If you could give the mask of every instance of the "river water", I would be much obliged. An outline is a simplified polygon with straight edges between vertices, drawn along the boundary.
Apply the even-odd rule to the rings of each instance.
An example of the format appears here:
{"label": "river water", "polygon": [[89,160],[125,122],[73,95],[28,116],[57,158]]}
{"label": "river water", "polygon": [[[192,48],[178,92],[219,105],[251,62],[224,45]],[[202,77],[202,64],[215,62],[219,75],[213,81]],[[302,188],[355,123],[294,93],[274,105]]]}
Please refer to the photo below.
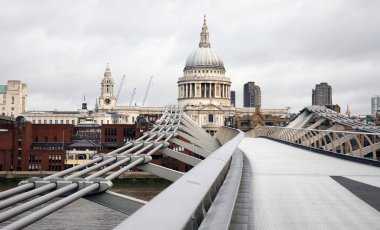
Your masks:
{"label": "river water", "polygon": [[[112,229],[128,217],[127,215],[84,199],[80,199],[36,222],[24,229],[37,230],[50,230],[55,229],[59,230],[68,229]],[[117,180],[113,181],[112,191],[137,198],[148,201],[171,184],[169,182],[158,179],[154,180],[150,179],[146,180],[142,179],[136,180]],[[1,228],[25,216],[30,213],[50,204],[52,201],[31,210],[0,224],[0,228]],[[15,187],[18,181],[14,180],[6,180],[0,179],[0,191]]]}

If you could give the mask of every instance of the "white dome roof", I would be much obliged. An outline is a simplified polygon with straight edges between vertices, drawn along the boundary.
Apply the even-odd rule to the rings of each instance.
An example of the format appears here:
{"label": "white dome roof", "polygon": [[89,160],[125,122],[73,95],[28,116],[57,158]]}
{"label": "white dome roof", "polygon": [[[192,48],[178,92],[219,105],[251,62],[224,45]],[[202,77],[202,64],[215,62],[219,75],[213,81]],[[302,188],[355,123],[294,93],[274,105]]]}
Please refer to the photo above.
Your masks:
{"label": "white dome roof", "polygon": [[198,67],[215,67],[224,68],[224,66],[223,62],[219,56],[216,51],[209,47],[200,47],[191,52],[187,59],[185,68]]}

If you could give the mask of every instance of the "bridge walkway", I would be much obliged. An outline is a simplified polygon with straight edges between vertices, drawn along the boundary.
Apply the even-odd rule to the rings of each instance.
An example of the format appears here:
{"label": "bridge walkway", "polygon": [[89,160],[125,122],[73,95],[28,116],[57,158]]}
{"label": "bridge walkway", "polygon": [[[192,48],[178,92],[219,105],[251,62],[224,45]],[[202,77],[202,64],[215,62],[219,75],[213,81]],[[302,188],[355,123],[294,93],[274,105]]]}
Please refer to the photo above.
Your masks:
{"label": "bridge walkway", "polygon": [[252,172],[251,196],[253,208],[249,219],[254,229],[379,229],[380,211],[380,168],[324,155],[263,138],[244,138],[239,147],[246,155],[249,160]]}

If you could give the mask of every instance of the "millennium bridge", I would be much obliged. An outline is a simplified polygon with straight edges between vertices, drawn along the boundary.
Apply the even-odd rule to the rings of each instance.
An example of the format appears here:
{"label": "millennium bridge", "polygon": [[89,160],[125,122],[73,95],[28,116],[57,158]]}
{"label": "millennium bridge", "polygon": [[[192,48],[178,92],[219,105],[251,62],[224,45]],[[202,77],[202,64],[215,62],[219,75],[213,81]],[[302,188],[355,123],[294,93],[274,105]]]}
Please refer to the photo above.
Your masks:
{"label": "millennium bridge", "polygon": [[[222,126],[212,138],[178,107],[173,106],[168,108],[152,129],[135,141],[128,142],[122,147],[107,154],[100,154],[88,162],[43,178],[31,178],[20,182],[18,186],[0,193],[0,222],[4,223],[32,209],[35,211],[5,225],[2,229],[21,229],[81,198],[89,200],[129,215],[116,229],[297,229],[379,229],[380,211],[380,128],[349,119],[322,106],[310,106],[301,111],[300,115],[285,127],[259,127],[247,133]],[[173,182],[170,186],[148,202],[110,191],[114,179],[136,167]],[[151,155],[157,151],[194,167],[189,171],[184,173],[151,163],[152,159]],[[169,142],[192,152],[194,156],[169,148]],[[35,209],[50,201],[50,203],[39,209]]]}

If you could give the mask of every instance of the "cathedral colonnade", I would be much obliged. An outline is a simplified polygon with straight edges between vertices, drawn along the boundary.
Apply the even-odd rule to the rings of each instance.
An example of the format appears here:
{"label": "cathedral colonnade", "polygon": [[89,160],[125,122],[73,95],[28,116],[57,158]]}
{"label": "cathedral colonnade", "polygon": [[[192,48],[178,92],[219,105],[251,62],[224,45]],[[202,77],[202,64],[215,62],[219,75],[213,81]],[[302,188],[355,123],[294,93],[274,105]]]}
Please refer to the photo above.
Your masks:
{"label": "cathedral colonnade", "polygon": [[230,93],[231,89],[229,88],[232,87],[228,84],[209,82],[201,82],[203,83],[195,82],[188,82],[186,83],[180,83],[179,86],[179,93],[180,97],[178,98],[225,98],[230,99]]}

